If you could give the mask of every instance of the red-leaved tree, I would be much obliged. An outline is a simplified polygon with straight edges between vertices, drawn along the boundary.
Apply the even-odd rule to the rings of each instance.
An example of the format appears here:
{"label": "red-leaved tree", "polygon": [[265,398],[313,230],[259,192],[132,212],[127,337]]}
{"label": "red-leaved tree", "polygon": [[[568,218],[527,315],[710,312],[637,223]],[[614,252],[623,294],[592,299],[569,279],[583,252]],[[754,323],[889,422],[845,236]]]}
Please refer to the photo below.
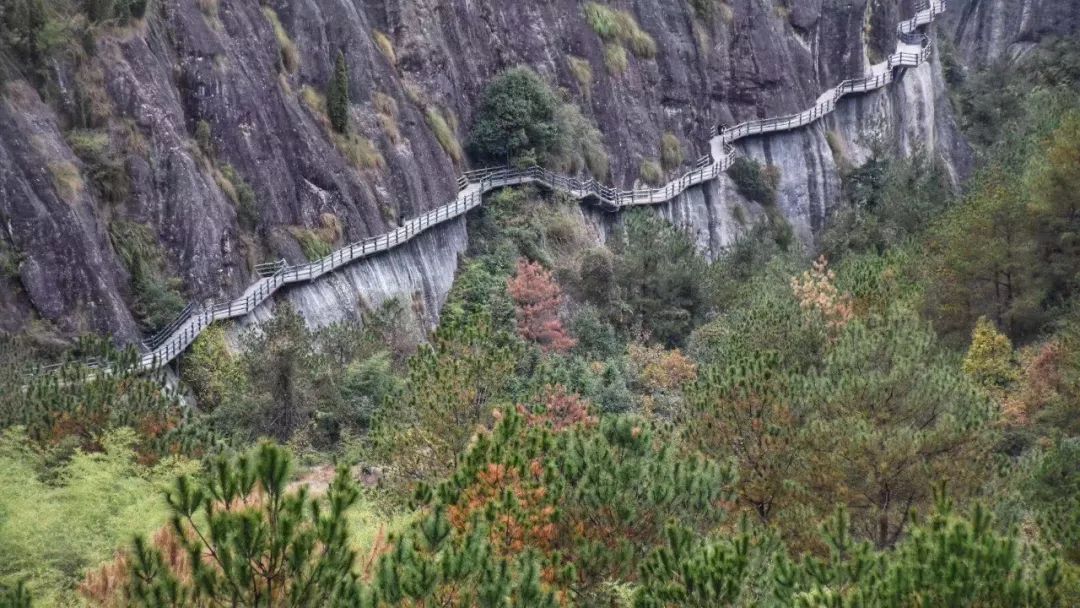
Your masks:
{"label": "red-leaved tree", "polygon": [[545,351],[565,352],[573,347],[577,342],[566,332],[558,316],[562,298],[561,289],[550,272],[537,263],[521,259],[517,263],[516,274],[508,280],[508,291],[515,304],[518,334],[523,338],[536,343]]}

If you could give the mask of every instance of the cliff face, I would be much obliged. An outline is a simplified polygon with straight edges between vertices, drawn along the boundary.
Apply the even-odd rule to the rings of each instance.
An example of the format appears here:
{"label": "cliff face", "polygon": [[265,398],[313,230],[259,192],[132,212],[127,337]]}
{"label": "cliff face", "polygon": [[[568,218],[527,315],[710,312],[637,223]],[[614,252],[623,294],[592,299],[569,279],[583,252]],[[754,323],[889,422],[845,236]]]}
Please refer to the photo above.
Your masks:
{"label": "cliff face", "polygon": [[[716,4],[711,16],[698,16],[687,1],[619,0],[610,5],[630,11],[658,45],[654,59],[629,58],[625,70],[615,74],[605,66],[605,45],[585,21],[580,0],[523,3],[516,0],[266,0],[160,0],[145,19],[121,26],[99,26],[83,50],[51,57],[34,88],[11,68],[0,101],[0,330],[23,330],[37,317],[63,335],[98,330],[129,341],[140,335],[131,308],[130,278],[108,234],[111,223],[132,222],[146,226],[163,250],[166,273],[179,278],[184,298],[197,301],[236,295],[251,281],[253,263],[279,258],[303,259],[297,236],[307,229],[333,245],[382,232],[398,221],[451,200],[462,163],[448,155],[431,125],[443,121],[462,141],[478,98],[489,79],[505,67],[526,63],[564,90],[600,128],[612,162],[612,182],[632,186],[643,159],[656,158],[662,133],[676,133],[689,160],[706,153],[710,125],[793,112],[810,105],[818,94],[893,50],[895,22],[915,11],[911,1],[862,0],[826,7],[821,1],[739,0]],[[821,227],[839,193],[836,163],[825,134],[835,131],[853,159],[864,158],[875,141],[907,154],[920,143],[962,174],[964,159],[936,64],[913,70],[889,90],[844,102],[833,118],[810,129],[742,144],[744,152],[781,168],[781,208],[805,240]],[[311,286],[318,297],[291,293],[313,320],[336,318],[335,307],[354,307],[366,289],[412,298],[429,321],[438,310],[464,238],[458,225],[431,240],[448,246],[404,248],[330,286]],[[704,249],[714,255],[740,232],[733,207],[751,221],[759,214],[722,179],[667,205],[662,212],[693,231]],[[352,124],[359,141],[334,143],[314,92],[325,91],[337,50],[349,63]],[[99,168],[72,142],[87,132],[106,135],[125,183],[120,194],[102,192],[91,174]],[[245,222],[236,194],[243,183],[252,188],[258,220]],[[572,57],[591,66],[591,83],[572,69]]]}
{"label": "cliff face", "polygon": [[944,26],[954,41],[962,62],[970,66],[986,66],[998,60],[1015,58],[1045,38],[1053,36],[1060,37],[1075,36],[1080,27],[1080,0],[954,0]]}

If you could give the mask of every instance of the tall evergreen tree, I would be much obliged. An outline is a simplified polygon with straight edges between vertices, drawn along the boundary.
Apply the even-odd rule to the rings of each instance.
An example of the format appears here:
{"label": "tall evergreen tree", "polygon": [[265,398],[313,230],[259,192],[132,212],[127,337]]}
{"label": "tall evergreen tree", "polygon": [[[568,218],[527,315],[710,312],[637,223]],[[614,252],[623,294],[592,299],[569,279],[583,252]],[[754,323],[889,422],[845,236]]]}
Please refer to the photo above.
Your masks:
{"label": "tall evergreen tree", "polygon": [[330,122],[334,130],[340,133],[347,133],[349,121],[349,80],[347,63],[343,52],[339,50],[336,56],[334,72],[330,81],[327,94],[327,109]]}

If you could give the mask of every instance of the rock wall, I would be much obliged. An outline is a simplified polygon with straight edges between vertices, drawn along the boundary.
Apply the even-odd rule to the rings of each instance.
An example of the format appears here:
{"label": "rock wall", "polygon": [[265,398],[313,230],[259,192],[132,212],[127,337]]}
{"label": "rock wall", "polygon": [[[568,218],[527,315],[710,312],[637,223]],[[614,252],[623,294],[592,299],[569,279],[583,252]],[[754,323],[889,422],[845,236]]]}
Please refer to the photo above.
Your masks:
{"label": "rock wall", "polygon": [[997,60],[1015,58],[1045,38],[1055,36],[1062,37],[1075,36],[1080,27],[1080,0],[950,0],[950,12],[945,21],[945,26],[955,44],[962,63],[974,67],[989,65]]}
{"label": "rock wall", "polygon": [[[658,44],[655,58],[630,57],[626,70],[618,74],[605,67],[605,45],[585,21],[580,0],[523,3],[517,0],[160,0],[147,19],[123,26],[97,26],[91,47],[50,61],[40,83],[0,53],[0,76],[6,78],[0,106],[0,263],[0,328],[22,330],[38,319],[65,337],[92,330],[132,341],[139,333],[129,308],[128,278],[107,236],[107,226],[118,219],[148,225],[165,250],[169,272],[181,280],[185,297],[196,301],[234,297],[251,281],[253,263],[280,258],[303,259],[293,231],[298,227],[319,228],[328,213],[338,219],[340,243],[385,231],[397,221],[452,200],[455,175],[465,167],[447,155],[429,125],[429,116],[441,115],[463,141],[479,94],[491,77],[509,66],[528,64],[577,101],[600,128],[612,161],[612,183],[629,188],[643,160],[657,157],[661,136],[668,131],[680,138],[689,162],[706,152],[711,125],[794,112],[810,105],[818,94],[893,50],[895,22],[914,11],[912,0],[856,0],[836,5],[814,0],[729,0],[705,18],[682,0],[612,0],[604,3],[631,12]],[[837,130],[856,152],[868,149],[863,129],[902,136],[896,145],[906,153],[929,132],[934,149],[945,151],[958,147],[935,67],[928,76],[905,77],[904,86],[850,101],[834,122],[743,146],[745,153],[781,166],[781,207],[804,239],[810,239],[837,200],[838,180],[825,133]],[[734,211],[739,201],[729,183],[716,183],[664,206],[660,212],[688,227],[705,250],[714,254],[739,234],[737,215],[750,222],[761,210]],[[342,50],[350,66],[351,122],[383,160],[358,169],[329,134],[324,117],[309,107],[313,91],[325,91],[336,51]],[[74,155],[65,135],[88,126],[122,143],[122,163],[131,190],[119,201],[106,200],[91,184],[88,165]],[[243,227],[220,177],[227,166],[254,189],[260,218],[254,230]],[[308,301],[311,319],[333,318],[333,301],[351,310],[365,295],[341,285]],[[397,284],[408,295],[421,290],[432,304],[452,278],[386,270],[391,275],[415,277]],[[449,274],[454,251],[445,251],[393,263],[393,267]],[[570,57],[589,62],[593,82],[581,83],[571,70]],[[270,13],[271,9],[297,51],[283,54]],[[78,182],[65,184],[49,166],[69,162]],[[377,106],[393,99],[395,129],[387,129]],[[396,282],[373,277],[351,281],[357,290]],[[209,127],[209,151],[193,141],[202,123]],[[300,289],[286,297],[306,300]],[[947,161],[962,172],[954,154]]]}
{"label": "rock wall", "polygon": [[416,237],[406,245],[357,262],[318,280],[288,288],[236,322],[233,333],[237,335],[245,329],[259,324],[272,317],[275,307],[284,301],[289,303],[302,315],[309,326],[315,328],[346,320],[359,321],[365,312],[374,310],[388,300],[399,298],[411,312],[414,319],[427,329],[434,329],[454,279],[459,255],[463,254],[467,246],[466,220],[462,217],[445,223]]}

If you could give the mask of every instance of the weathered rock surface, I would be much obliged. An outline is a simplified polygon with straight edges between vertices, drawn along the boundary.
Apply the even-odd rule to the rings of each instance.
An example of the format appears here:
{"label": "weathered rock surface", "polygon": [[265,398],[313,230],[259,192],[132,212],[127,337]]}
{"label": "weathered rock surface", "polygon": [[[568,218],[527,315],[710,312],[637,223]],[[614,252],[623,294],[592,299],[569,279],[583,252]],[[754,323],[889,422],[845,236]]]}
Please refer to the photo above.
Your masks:
{"label": "weathered rock surface", "polygon": [[[446,154],[427,122],[430,111],[443,115],[463,140],[477,98],[490,78],[504,68],[526,63],[561,87],[597,122],[612,160],[613,181],[626,188],[634,183],[642,160],[656,157],[663,132],[677,134],[690,161],[705,153],[711,124],[794,112],[808,106],[821,91],[855,75],[892,49],[896,21],[913,12],[913,0],[855,0],[837,5],[816,0],[731,0],[703,21],[686,1],[616,0],[609,4],[632,12],[658,43],[655,59],[630,58],[626,72],[612,75],[604,64],[604,44],[583,19],[581,0],[284,0],[161,1],[145,23],[99,30],[91,57],[51,63],[46,105],[24,81],[5,84],[0,109],[0,252],[16,272],[0,273],[0,329],[17,330],[39,317],[69,337],[83,331],[109,332],[126,341],[137,337],[126,273],[108,239],[108,224],[119,219],[147,224],[164,248],[169,272],[181,279],[186,298],[199,301],[238,295],[251,280],[253,263],[283,257],[297,262],[302,255],[292,235],[296,227],[321,228],[327,215],[335,216],[337,244],[384,231],[398,220],[451,201],[460,166]],[[781,167],[781,206],[801,237],[811,239],[838,199],[838,176],[825,133],[837,131],[856,160],[865,156],[874,137],[907,154],[922,143],[962,176],[966,167],[936,65],[912,70],[898,87],[845,102],[835,117],[817,127],[741,146],[744,152]],[[447,248],[412,246],[327,281],[288,294],[316,324],[354,311],[358,301],[376,302],[383,293],[422,294],[424,315],[431,315],[444,297],[463,238],[457,225],[431,238]],[[84,168],[64,139],[90,94],[99,113],[94,129],[134,133],[122,159],[131,191],[119,201],[105,201],[84,176],[77,192],[61,192],[48,166],[60,162]],[[661,212],[694,232],[696,240],[713,255],[739,234],[738,195],[723,179],[663,207]],[[325,91],[336,51],[345,53],[351,73],[352,124],[384,159],[358,169],[334,142],[322,116],[310,107],[311,91]],[[236,205],[221,185],[227,166],[254,189],[260,219],[254,231],[240,226]],[[1006,31],[986,20],[988,11],[972,0],[970,15],[959,33],[960,40],[1000,47],[986,32]],[[1045,21],[1075,5],[1075,0],[1024,0]],[[265,8],[273,10],[297,48],[296,61],[284,56]],[[584,58],[592,66],[593,84],[583,88],[570,69],[569,56]],[[375,107],[387,97],[394,101],[393,131]],[[201,150],[194,139],[202,121],[209,125],[210,143]],[[393,53],[378,44],[376,31],[385,33]],[[760,211],[746,206],[742,220],[751,221]]]}
{"label": "weathered rock surface", "polygon": [[982,66],[990,64],[997,60],[1015,58],[1046,37],[1062,37],[1075,36],[1080,27],[1080,0],[952,0],[944,26],[954,40],[962,62],[971,66]]}

